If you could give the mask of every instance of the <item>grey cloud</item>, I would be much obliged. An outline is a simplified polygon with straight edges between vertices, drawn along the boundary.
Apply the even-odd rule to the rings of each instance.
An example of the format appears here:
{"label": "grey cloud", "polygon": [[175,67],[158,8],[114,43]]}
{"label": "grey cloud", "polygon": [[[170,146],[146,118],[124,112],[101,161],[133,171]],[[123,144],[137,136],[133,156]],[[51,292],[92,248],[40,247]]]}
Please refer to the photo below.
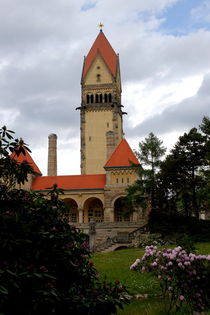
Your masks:
{"label": "grey cloud", "polygon": [[127,133],[129,137],[133,136],[137,136],[141,137],[147,135],[151,132],[153,132],[156,134],[166,134],[175,131],[179,131],[181,132],[194,127],[198,127],[201,122],[204,115],[210,116],[210,90],[206,88],[210,86],[210,74],[208,74],[203,81],[202,85],[196,95],[192,97],[185,99],[179,103],[172,106],[164,110],[163,112],[145,120],[140,124],[133,128],[127,124]]}
{"label": "grey cloud", "polygon": [[[79,129],[79,112],[74,109],[80,105],[80,82],[83,60],[83,56],[87,54],[98,33],[97,24],[102,21],[105,25],[104,32],[115,50],[120,53],[121,69],[123,84],[129,82],[136,82],[140,83],[145,80],[151,80],[150,88],[156,87],[164,81],[171,82],[188,75],[210,71],[209,53],[210,49],[210,32],[201,31],[178,38],[158,33],[158,25],[162,22],[155,14],[178,0],[149,0],[145,1],[109,0],[88,1],[84,0],[71,1],[67,0],[7,0],[0,2],[0,111],[10,110],[20,114],[15,118],[2,123],[10,127],[30,143],[31,148],[38,148],[47,138],[48,134],[54,132],[63,139],[68,137],[78,139]],[[128,132],[133,135],[137,132],[145,132],[146,128],[153,127],[159,128],[162,121],[170,129],[170,115],[178,118],[171,124],[176,128],[186,125],[186,121],[192,122],[194,118],[204,114],[204,107],[208,99],[208,84],[204,82],[200,90],[200,96],[191,100],[193,104],[193,110],[187,112],[187,108],[191,108],[186,99],[182,105],[178,104],[158,117],[151,118],[148,123],[133,130],[129,127]],[[148,12],[149,17],[146,22],[139,19],[139,12]],[[91,3],[97,4],[91,10],[81,11],[83,6]],[[179,106],[185,106],[186,110],[179,114]],[[167,128],[161,125],[163,131]],[[196,101],[199,107],[195,105]]]}

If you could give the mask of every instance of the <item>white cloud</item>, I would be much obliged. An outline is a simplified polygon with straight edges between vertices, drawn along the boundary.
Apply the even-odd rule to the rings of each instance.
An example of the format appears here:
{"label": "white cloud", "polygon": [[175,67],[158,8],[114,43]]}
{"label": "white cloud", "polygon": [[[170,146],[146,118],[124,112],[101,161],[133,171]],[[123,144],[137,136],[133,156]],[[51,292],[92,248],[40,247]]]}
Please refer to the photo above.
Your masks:
{"label": "white cloud", "polygon": [[[80,82],[83,60],[83,56],[87,54],[98,33],[97,26],[99,22],[105,23],[104,32],[115,50],[120,53],[120,58],[123,89],[123,104],[129,115],[124,118],[125,124],[124,128],[127,136],[131,142],[142,135],[147,133],[149,127],[154,127],[160,134],[165,132],[167,126],[172,133],[199,122],[200,116],[204,114],[209,99],[210,91],[206,86],[209,80],[207,75],[210,71],[210,32],[206,30],[197,30],[179,37],[161,32],[160,26],[164,19],[164,12],[180,0],[150,0],[144,1],[134,0],[130,1],[124,0],[101,0],[91,1],[79,0],[75,1],[63,0],[38,0],[34,1],[22,0],[0,1],[0,89],[1,101],[0,106],[1,124],[13,129],[29,143],[32,150],[34,159],[45,174],[46,172],[47,148],[47,141],[49,133],[56,133],[58,137],[59,149],[59,173],[78,173],[79,163],[79,111],[75,111],[76,107],[80,106]],[[208,5],[210,1],[202,1],[203,5],[191,12],[198,18],[204,8]],[[201,79],[206,77],[200,89]],[[142,124],[133,129],[138,123]],[[139,132],[136,136],[137,127]]]}

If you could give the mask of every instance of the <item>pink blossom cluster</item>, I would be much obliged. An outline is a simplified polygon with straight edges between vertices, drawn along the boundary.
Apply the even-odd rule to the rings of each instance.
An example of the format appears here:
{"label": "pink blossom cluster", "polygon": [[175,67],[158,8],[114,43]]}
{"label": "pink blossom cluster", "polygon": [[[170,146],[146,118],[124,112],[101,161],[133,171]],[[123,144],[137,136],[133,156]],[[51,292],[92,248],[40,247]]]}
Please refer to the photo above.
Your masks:
{"label": "pink blossom cluster", "polygon": [[155,246],[145,246],[145,252],[141,260],[137,259],[130,267],[130,269],[151,272],[161,281],[161,287],[163,291],[163,296],[168,299],[174,299],[170,305],[177,304],[180,306],[185,300],[190,305],[194,311],[202,311],[208,303],[209,295],[210,294],[209,290],[210,262],[210,255],[197,255],[193,253],[188,254],[186,251],[179,246],[173,249],[167,248],[160,250]]}
{"label": "pink blossom cluster", "polygon": [[130,266],[130,270],[132,270],[136,268],[139,264],[140,263],[140,259],[136,259],[136,261]]}

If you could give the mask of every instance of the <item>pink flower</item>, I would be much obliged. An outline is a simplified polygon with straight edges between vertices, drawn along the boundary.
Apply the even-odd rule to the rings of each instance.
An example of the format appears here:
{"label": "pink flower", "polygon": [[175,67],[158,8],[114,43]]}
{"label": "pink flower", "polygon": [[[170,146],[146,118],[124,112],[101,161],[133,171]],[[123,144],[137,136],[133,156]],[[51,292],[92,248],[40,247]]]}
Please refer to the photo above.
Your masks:
{"label": "pink flower", "polygon": [[179,298],[180,301],[183,301],[185,299],[183,295],[180,295]]}

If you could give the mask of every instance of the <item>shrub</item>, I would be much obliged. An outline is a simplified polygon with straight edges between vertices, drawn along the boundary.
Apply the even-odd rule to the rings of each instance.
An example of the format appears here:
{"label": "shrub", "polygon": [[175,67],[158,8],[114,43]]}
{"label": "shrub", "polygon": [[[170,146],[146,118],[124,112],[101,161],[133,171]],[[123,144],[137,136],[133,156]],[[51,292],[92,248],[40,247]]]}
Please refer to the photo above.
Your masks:
{"label": "shrub", "polygon": [[165,302],[167,312],[173,311],[177,311],[187,304],[191,314],[195,311],[200,312],[209,309],[210,290],[209,286],[210,276],[210,255],[206,256],[202,255],[196,255],[192,253],[189,254],[179,246],[173,249],[163,249],[162,251],[158,250],[156,246],[147,246],[141,261],[138,258],[130,267],[131,270],[137,270],[143,272],[152,272],[159,280],[161,289]]}
{"label": "shrub", "polygon": [[[5,151],[6,147],[1,145],[0,169],[2,176],[8,180],[0,182],[0,284],[0,313],[6,315],[19,313],[23,315],[46,314],[91,314],[102,315],[116,313],[118,307],[122,308],[122,304],[128,302],[125,296],[126,290],[119,282],[107,283],[101,280],[90,259],[90,253],[86,235],[77,230],[68,224],[63,215],[66,209],[64,203],[58,199],[59,190],[55,185],[47,198],[40,194],[22,190],[12,189],[13,184],[19,180],[23,183],[27,177],[27,172],[21,172],[23,167],[26,171],[25,165],[19,164],[13,161],[10,165],[9,156]],[[9,147],[18,151],[19,141],[14,141]],[[2,170],[6,165],[8,169]],[[12,182],[8,179],[12,176]]]}

